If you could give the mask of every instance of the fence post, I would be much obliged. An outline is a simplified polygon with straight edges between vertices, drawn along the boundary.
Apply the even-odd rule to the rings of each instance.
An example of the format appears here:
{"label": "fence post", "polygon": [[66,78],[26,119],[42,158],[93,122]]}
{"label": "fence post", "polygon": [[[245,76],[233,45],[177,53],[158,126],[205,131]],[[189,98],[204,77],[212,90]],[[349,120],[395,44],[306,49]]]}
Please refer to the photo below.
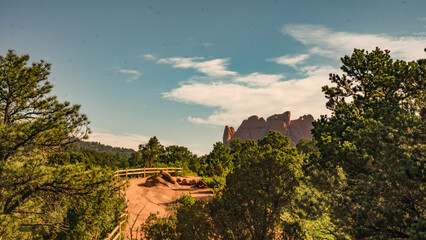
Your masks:
{"label": "fence post", "polygon": [[120,221],[119,226],[118,234],[121,235],[121,223]]}
{"label": "fence post", "polygon": [[128,171],[126,167],[126,182],[128,179]]}
{"label": "fence post", "polygon": [[143,176],[145,179],[146,175],[145,166],[143,170],[144,172],[143,171]]}

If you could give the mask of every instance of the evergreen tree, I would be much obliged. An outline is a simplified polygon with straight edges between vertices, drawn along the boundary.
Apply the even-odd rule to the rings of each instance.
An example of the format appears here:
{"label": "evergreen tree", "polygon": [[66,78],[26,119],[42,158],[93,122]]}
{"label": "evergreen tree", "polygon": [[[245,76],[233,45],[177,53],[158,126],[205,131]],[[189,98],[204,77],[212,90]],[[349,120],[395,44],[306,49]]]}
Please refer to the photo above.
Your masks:
{"label": "evergreen tree", "polygon": [[58,155],[50,159],[46,156],[52,151],[58,151],[65,144],[85,138],[89,132],[87,117],[79,112],[80,105],[71,105],[67,102],[60,103],[55,96],[49,96],[52,86],[47,80],[51,65],[43,61],[27,66],[28,55],[18,56],[10,49],[5,57],[0,56],[0,238],[11,239],[73,239],[102,238],[113,228],[119,217],[123,201],[116,196],[117,186],[112,180],[112,174],[97,167],[91,168],[85,164],[86,156],[79,154],[70,156]]}
{"label": "evergreen tree", "polygon": [[333,85],[323,87],[327,100],[327,108],[332,111],[331,117],[323,116],[314,123],[313,134],[321,156],[311,162],[311,174],[315,175],[316,186],[329,196],[331,220],[344,232],[356,239],[366,238],[382,239],[399,238],[424,239],[426,235],[425,156],[425,116],[425,79],[426,67],[425,60],[407,62],[400,60],[393,61],[388,52],[377,48],[371,52],[355,49],[352,55],[341,58],[343,75],[330,74],[330,79]]}
{"label": "evergreen tree", "polygon": [[[239,144],[238,154],[239,164],[226,178],[227,184],[223,192],[223,197],[219,198],[215,198],[211,205],[211,213],[217,230],[223,239],[273,239],[278,238],[281,232],[286,238],[301,237],[298,225],[292,221],[283,220],[282,217],[284,210],[291,208],[293,203],[293,198],[301,177],[301,160],[296,150],[290,147],[289,139],[277,132],[272,131],[263,140],[259,141],[259,146],[255,145],[253,141],[249,141]],[[284,227],[287,231],[283,232],[278,230]],[[290,231],[289,226],[293,226]]]}
{"label": "evergreen tree", "polygon": [[227,176],[225,175],[232,171],[233,167],[233,157],[229,148],[221,142],[218,142],[214,144],[213,149],[207,156],[205,162],[206,160],[205,172],[203,173],[207,176]]}
{"label": "evergreen tree", "polygon": [[10,49],[5,57],[0,56],[0,161],[4,162],[9,158],[22,149],[49,148],[56,147],[87,136],[90,129],[86,126],[90,123],[84,114],[79,113],[80,105],[72,105],[68,102],[60,103],[55,96],[48,96],[53,87],[47,79],[50,72],[50,64],[46,63],[42,60],[38,63],[34,63],[30,66],[26,66],[29,59],[29,55],[18,56]]}
{"label": "evergreen tree", "polygon": [[154,136],[149,139],[148,143],[139,145],[139,151],[141,152],[142,158],[145,162],[145,166],[149,167],[153,167],[155,162],[157,162],[164,153],[165,150],[163,144],[162,146],[156,136]]}

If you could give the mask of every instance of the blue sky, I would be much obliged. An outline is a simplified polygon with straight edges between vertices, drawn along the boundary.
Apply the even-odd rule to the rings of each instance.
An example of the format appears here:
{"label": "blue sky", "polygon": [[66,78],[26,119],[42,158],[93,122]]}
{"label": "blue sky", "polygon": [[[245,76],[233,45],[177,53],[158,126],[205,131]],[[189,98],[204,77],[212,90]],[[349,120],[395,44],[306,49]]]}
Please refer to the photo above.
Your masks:
{"label": "blue sky", "polygon": [[233,125],[236,129],[244,118],[254,115],[266,117],[273,114],[291,111],[293,119],[305,114],[311,114],[316,118],[327,112],[321,86],[328,84],[328,73],[340,73],[340,57],[351,53],[354,48],[373,49],[377,46],[392,50],[391,55],[395,58],[410,60],[426,57],[423,50],[426,46],[426,1],[248,1],[159,0],[148,1],[31,1],[0,0],[0,54],[4,55],[8,49],[13,49],[19,54],[29,54],[31,61],[44,60],[53,64],[50,80],[54,85],[53,93],[61,99],[82,105],[81,111],[89,116],[93,132],[91,140],[115,146],[137,148],[138,144],[144,143],[152,136],[157,136],[164,145],[183,145],[198,154],[209,152],[215,142],[222,140],[224,125]]}

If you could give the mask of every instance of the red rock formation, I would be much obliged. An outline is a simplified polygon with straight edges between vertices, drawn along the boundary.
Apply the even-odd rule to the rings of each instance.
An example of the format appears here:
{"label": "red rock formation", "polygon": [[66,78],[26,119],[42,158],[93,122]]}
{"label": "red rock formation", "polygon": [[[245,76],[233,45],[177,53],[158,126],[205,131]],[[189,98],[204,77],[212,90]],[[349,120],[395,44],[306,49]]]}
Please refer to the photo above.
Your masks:
{"label": "red rock formation", "polygon": [[313,117],[310,115],[305,115],[295,120],[290,120],[291,113],[288,111],[281,114],[276,114],[268,117],[266,122],[264,118],[260,118],[256,116],[252,116],[242,122],[242,123],[236,132],[233,127],[225,126],[223,138],[223,143],[228,146],[233,139],[238,138],[244,141],[251,139],[256,141],[256,142],[266,136],[271,130],[280,132],[282,134],[290,138],[291,145],[294,146],[301,139],[312,139],[311,133]]}
{"label": "red rock formation", "polygon": [[225,126],[225,128],[223,136],[223,143],[227,145],[229,145],[229,144],[233,137],[235,133],[235,131],[233,127],[231,127]]}
{"label": "red rock formation", "polygon": [[313,127],[312,123],[314,119],[311,115],[305,115],[299,118],[300,119],[290,121],[289,129],[289,133],[288,136],[295,145],[299,140],[304,139],[312,139],[311,130]]}
{"label": "red rock formation", "polygon": [[259,118],[256,116],[252,116],[246,120],[245,119],[235,133],[232,139],[237,138],[241,139],[244,141],[251,139],[257,140],[263,138],[267,132],[267,126],[266,122],[264,118]]}

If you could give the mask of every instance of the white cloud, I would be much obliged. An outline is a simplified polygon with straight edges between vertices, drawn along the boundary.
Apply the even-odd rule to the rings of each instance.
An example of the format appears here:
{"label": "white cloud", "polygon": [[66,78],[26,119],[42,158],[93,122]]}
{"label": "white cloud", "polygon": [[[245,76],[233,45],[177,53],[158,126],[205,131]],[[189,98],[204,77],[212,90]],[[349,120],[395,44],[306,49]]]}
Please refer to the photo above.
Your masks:
{"label": "white cloud", "polygon": [[[308,47],[308,53],[296,55],[287,55],[267,60],[297,68],[304,77],[283,81],[284,76],[280,74],[268,74],[256,72],[243,76],[235,72],[227,70],[228,59],[217,59],[206,61],[202,58],[169,58],[157,60],[158,62],[171,64],[176,68],[193,68],[208,75],[203,77],[198,76],[191,78],[191,81],[183,82],[180,87],[163,93],[163,98],[185,103],[196,104],[216,109],[209,116],[202,118],[198,116],[189,116],[188,120],[194,123],[216,125],[220,126],[231,125],[238,127],[242,120],[252,115],[267,117],[273,114],[291,111],[292,119],[307,114],[311,114],[316,118],[323,114],[330,114],[325,106],[326,100],[320,87],[330,84],[329,79],[329,73],[343,74],[337,65],[338,58],[352,53],[354,48],[365,49],[370,51],[378,47],[391,50],[391,56],[400,59],[411,60],[422,58],[424,54],[424,44],[426,40],[426,36],[421,34],[415,36],[395,37],[385,34],[364,34],[334,31],[321,25],[296,24],[283,26],[282,32],[291,36]],[[324,65],[309,65],[308,58],[314,55],[321,57]]]}
{"label": "white cloud", "polygon": [[126,69],[120,69],[118,72],[126,74],[129,74],[134,75],[126,80],[128,81],[126,82],[131,82],[138,79],[139,78],[141,74],[140,72],[136,70]]}
{"label": "white cloud", "polygon": [[228,63],[229,59],[220,59],[204,60],[204,58],[198,57],[187,58],[179,57],[175,57],[173,58],[164,58],[157,61],[159,63],[171,64],[174,68],[178,68],[187,69],[192,68],[196,70],[209,76],[214,76],[219,77],[236,75],[238,73],[231,71],[227,70]]}
{"label": "white cloud", "polygon": [[242,120],[252,115],[255,115],[267,117],[274,114],[290,110],[294,119],[306,114],[311,114],[315,117],[327,113],[325,106],[326,99],[321,91],[322,86],[328,84],[328,71],[332,67],[318,67],[311,69],[307,69],[308,77],[301,79],[286,81],[278,81],[259,88],[253,88],[239,84],[218,82],[208,84],[200,83],[189,83],[171,91],[162,94],[167,99],[187,103],[193,103],[211,107],[215,107],[219,109],[206,118],[201,118],[192,116],[187,119],[196,123],[217,125],[222,126],[231,124],[238,127]]}
{"label": "white cloud", "polygon": [[291,56],[287,55],[275,58],[269,59],[267,60],[272,61],[278,63],[276,64],[288,65],[294,68],[296,68],[296,64],[297,65],[304,63],[304,59],[305,60],[310,56],[307,54],[299,54],[301,55]]}
{"label": "white cloud", "polygon": [[158,59],[157,58],[151,54],[146,54],[142,56],[145,58],[145,59],[154,61]]}
{"label": "white cloud", "polygon": [[112,146],[117,147],[131,148],[132,149],[137,150],[139,145],[148,142],[148,141],[150,137],[134,134],[126,134],[120,135],[109,133],[102,132],[98,132],[94,131],[89,137],[89,141],[93,141]]}
{"label": "white cloud", "polygon": [[407,60],[413,60],[425,57],[424,56],[424,48],[426,40],[426,36],[407,36],[397,37],[386,34],[368,34],[344,32],[340,32],[334,31],[322,25],[298,24],[290,24],[284,26],[281,30],[283,34],[287,34],[306,45],[311,47],[309,52],[336,59],[346,55],[352,54],[354,48],[363,49],[370,51],[378,47],[391,50],[392,57]]}
{"label": "white cloud", "polygon": [[256,87],[257,86],[267,86],[277,82],[285,77],[281,74],[274,75],[270,74],[264,74],[256,72],[250,74],[246,76],[239,76],[234,78],[233,81],[239,83],[244,83],[250,86]]}

